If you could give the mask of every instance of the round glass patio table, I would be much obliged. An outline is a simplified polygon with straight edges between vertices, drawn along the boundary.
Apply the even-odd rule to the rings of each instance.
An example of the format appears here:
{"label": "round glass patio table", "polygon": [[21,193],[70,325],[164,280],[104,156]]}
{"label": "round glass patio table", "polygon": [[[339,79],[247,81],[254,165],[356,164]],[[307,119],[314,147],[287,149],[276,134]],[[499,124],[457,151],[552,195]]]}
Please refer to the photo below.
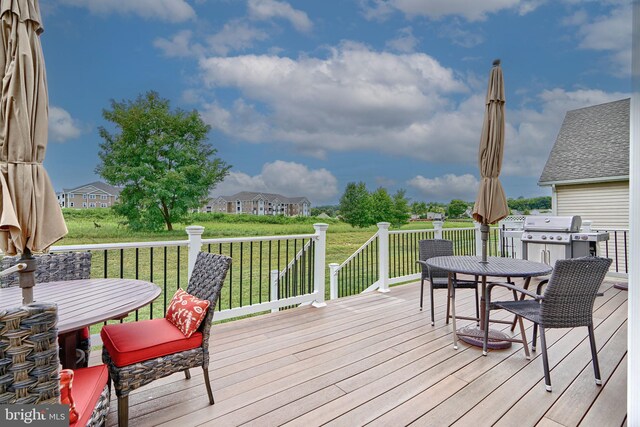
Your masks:
{"label": "round glass patio table", "polygon": [[[532,277],[547,275],[553,270],[551,266],[542,263],[519,259],[500,257],[488,257],[486,262],[482,262],[481,257],[471,256],[442,256],[428,259],[426,263],[431,267],[443,270],[448,272],[450,293],[452,300],[452,319],[454,348],[457,349],[457,341],[459,336],[462,341],[475,346],[482,347],[484,336],[485,296],[487,277],[512,278],[516,277],[525,279],[523,287],[527,289]],[[454,274],[465,274],[477,276],[481,276],[481,286],[480,321],[480,327],[470,326],[457,330],[455,314],[455,292],[452,288],[452,282]],[[496,330],[490,330],[488,347],[494,349],[507,348],[511,346],[511,341],[504,340],[508,336]]]}

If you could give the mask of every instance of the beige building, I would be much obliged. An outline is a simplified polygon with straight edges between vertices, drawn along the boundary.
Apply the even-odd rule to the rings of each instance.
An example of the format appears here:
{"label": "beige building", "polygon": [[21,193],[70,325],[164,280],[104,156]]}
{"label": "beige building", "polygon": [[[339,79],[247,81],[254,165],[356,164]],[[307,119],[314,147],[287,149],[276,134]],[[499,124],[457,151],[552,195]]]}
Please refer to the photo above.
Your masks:
{"label": "beige building", "polygon": [[251,192],[240,192],[230,196],[222,196],[211,198],[201,210],[204,212],[219,212],[233,214],[274,215],[297,216],[310,216],[310,201],[305,197],[288,197],[278,194]]}
{"label": "beige building", "polygon": [[71,189],[65,189],[57,194],[58,201],[61,207],[66,208],[88,209],[93,208],[106,208],[110,207],[117,202],[121,189],[102,182],[94,182]]}
{"label": "beige building", "polygon": [[568,111],[539,181],[539,185],[552,187],[552,206],[554,215],[580,215],[583,220],[591,220],[593,229],[629,229],[629,121],[630,99],[623,100]]}

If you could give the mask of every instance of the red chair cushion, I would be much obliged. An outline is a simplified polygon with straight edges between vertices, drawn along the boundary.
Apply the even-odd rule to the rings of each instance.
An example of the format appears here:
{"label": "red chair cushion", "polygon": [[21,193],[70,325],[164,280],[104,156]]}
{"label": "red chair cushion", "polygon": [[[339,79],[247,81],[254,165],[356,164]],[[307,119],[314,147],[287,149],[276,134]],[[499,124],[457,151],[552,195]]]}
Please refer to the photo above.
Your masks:
{"label": "red chair cushion", "polygon": [[72,393],[72,386],[74,375],[74,371],[70,369],[62,369],[60,372],[60,393],[61,403],[65,405],[69,405],[69,420],[70,424],[76,423],[79,417],[79,413],[76,409],[75,404],[74,397]]}
{"label": "red chair cushion", "polygon": [[76,409],[79,415],[78,419],[76,423],[70,423],[70,426],[85,426],[92,415],[94,409],[99,397],[108,381],[108,370],[106,365],[100,365],[92,367],[78,369],[74,371],[73,382],[73,396]]}
{"label": "red chair cushion", "polygon": [[206,315],[210,304],[209,300],[202,300],[188,293],[179,288],[174,295],[166,313],[165,318],[174,325],[188,338],[196,331]]}
{"label": "red chair cushion", "polygon": [[202,343],[202,333],[198,331],[188,338],[177,328],[164,318],[136,322],[108,325],[104,326],[100,334],[104,345],[115,365],[121,367],[151,359],[199,347]]}

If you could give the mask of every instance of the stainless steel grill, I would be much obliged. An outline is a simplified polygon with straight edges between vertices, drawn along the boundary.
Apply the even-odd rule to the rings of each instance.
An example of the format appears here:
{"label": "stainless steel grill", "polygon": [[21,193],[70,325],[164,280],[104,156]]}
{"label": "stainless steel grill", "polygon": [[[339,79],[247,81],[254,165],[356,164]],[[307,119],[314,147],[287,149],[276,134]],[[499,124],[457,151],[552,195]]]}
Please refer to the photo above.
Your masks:
{"label": "stainless steel grill", "polygon": [[526,216],[524,224],[524,231],[521,238],[523,247],[523,259],[541,262],[554,266],[556,260],[596,255],[598,251],[598,242],[609,240],[609,234],[604,232],[581,231],[582,220],[580,216]]}

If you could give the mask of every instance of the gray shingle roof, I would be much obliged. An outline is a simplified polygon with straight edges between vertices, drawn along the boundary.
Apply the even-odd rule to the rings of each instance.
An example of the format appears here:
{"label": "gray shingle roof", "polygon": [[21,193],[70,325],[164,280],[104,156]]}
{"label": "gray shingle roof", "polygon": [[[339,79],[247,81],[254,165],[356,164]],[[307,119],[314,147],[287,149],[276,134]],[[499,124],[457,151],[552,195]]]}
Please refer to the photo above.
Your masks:
{"label": "gray shingle roof", "polygon": [[63,192],[68,193],[76,192],[80,192],[79,190],[83,189],[87,189],[87,187],[94,187],[99,190],[101,190],[109,194],[114,195],[119,195],[121,191],[121,188],[115,187],[106,183],[97,181],[99,182],[94,182],[87,184],[82,185],[71,189],[63,189]]}
{"label": "gray shingle roof", "polygon": [[548,185],[561,182],[586,182],[590,180],[599,181],[629,175],[629,122],[630,98],[617,101],[568,111],[538,183],[540,185]]}

